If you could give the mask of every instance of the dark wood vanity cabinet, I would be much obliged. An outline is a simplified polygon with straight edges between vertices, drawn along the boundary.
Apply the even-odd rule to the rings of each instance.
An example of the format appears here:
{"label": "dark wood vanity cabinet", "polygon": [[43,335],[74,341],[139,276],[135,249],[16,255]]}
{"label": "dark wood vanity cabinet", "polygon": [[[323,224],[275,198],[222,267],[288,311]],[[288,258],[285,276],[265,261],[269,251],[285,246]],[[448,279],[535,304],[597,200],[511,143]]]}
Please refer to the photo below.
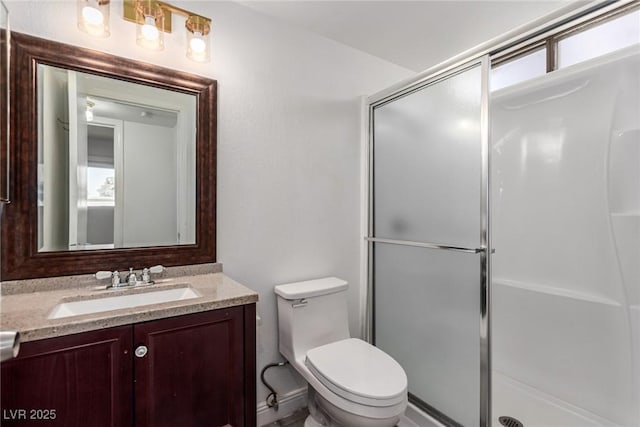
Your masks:
{"label": "dark wood vanity cabinet", "polygon": [[129,427],[181,427],[256,426],[255,371],[255,304],[216,310],[26,343],[22,347],[18,358],[1,364],[2,426],[40,425],[74,427]]}
{"label": "dark wood vanity cabinet", "polygon": [[131,355],[132,339],[130,325],[25,343],[21,347],[19,357],[10,361],[2,362],[0,371],[1,387],[2,426],[29,426],[33,425],[60,426],[127,426],[131,423],[132,403],[132,389],[131,385],[132,371]]}
{"label": "dark wood vanity cabinet", "polygon": [[[245,422],[245,388],[243,359],[246,350],[244,338],[244,315],[242,309],[223,309],[196,315],[170,318],[134,326],[134,348],[139,349],[145,347],[149,350],[144,357],[134,357],[135,396],[136,400],[135,425],[149,427],[252,425]],[[250,320],[255,328],[255,313]],[[252,413],[257,410],[254,402],[251,406]]]}

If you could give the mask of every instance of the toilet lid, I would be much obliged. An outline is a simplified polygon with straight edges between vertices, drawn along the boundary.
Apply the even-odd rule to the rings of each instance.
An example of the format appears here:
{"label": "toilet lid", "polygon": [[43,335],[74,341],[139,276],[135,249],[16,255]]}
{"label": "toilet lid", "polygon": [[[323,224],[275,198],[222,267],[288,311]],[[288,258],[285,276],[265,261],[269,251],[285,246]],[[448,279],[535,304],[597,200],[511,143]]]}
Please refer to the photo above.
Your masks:
{"label": "toilet lid", "polygon": [[379,349],[359,339],[350,338],[307,350],[305,364],[318,380],[329,389],[344,398],[355,402],[373,406],[390,406],[401,402],[406,399],[407,389],[407,377],[402,367],[391,357]]}

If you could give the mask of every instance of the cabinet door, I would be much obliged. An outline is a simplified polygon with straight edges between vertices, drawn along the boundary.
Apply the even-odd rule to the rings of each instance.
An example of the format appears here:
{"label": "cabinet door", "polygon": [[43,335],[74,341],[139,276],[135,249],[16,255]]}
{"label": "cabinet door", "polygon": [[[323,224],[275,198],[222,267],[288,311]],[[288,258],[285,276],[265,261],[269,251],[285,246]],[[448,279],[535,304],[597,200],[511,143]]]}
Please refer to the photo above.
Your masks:
{"label": "cabinet door", "polygon": [[1,364],[1,388],[2,426],[26,426],[37,425],[73,427],[129,427],[132,423],[132,362],[131,358],[132,332],[130,325],[26,343],[21,346],[19,357]]}
{"label": "cabinet door", "polygon": [[142,351],[134,358],[136,403],[135,408],[136,427],[215,427],[228,425],[239,427],[245,426],[244,411],[244,319],[242,306],[165,319],[134,325],[134,346],[137,350],[142,346],[146,347],[146,354]]}

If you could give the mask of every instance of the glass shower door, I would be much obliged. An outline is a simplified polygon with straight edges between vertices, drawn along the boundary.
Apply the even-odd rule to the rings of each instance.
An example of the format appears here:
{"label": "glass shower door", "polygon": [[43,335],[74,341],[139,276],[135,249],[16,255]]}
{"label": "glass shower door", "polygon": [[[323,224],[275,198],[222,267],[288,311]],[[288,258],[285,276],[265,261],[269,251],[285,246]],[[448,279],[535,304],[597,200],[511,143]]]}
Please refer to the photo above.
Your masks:
{"label": "glass shower door", "polygon": [[450,425],[486,426],[488,417],[488,292],[486,288],[488,273],[487,187],[486,58],[430,80],[418,89],[373,106],[372,115],[370,234],[370,278],[373,305],[372,330],[374,343],[397,360],[406,371],[409,382],[410,401]]}

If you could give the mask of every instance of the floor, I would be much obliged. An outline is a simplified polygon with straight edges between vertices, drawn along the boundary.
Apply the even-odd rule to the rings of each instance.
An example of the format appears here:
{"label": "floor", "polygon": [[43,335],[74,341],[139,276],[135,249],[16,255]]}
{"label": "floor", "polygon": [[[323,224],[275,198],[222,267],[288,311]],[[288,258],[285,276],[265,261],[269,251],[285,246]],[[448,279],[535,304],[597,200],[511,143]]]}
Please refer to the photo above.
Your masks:
{"label": "floor", "polygon": [[305,420],[308,415],[308,412],[306,408],[303,408],[284,418],[264,426],[262,427],[303,427]]}
{"label": "floor", "polygon": [[[308,412],[306,408],[303,408],[284,418],[269,424],[262,426],[263,427],[303,427],[305,420],[308,415]],[[413,427],[416,425],[410,422],[406,422],[401,421],[396,427]]]}

